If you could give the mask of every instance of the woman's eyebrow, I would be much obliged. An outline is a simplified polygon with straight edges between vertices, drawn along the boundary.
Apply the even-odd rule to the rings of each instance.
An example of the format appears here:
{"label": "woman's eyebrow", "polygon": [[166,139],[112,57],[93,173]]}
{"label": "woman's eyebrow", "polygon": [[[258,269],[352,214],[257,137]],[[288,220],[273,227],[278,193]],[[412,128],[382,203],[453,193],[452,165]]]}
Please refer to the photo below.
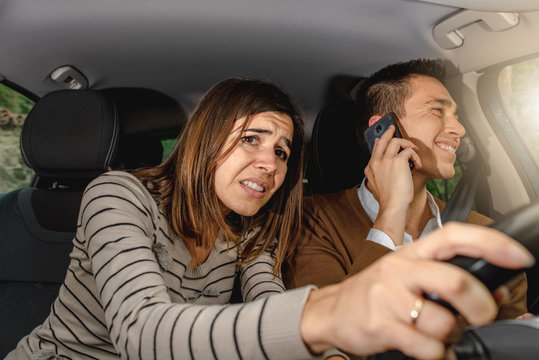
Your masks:
{"label": "woman's eyebrow", "polygon": [[[273,135],[273,132],[270,130],[266,129],[253,128],[249,128],[244,130],[244,132],[245,132],[249,131],[261,134],[264,134]],[[291,140],[286,137],[282,137],[283,140],[287,146],[291,149]]]}

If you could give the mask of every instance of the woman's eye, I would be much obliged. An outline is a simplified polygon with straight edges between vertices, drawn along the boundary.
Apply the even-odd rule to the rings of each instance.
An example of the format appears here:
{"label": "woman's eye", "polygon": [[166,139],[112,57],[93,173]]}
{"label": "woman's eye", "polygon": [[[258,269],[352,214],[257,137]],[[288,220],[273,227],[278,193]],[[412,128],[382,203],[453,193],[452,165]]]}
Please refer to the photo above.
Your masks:
{"label": "woman's eye", "polygon": [[258,142],[256,137],[254,136],[245,136],[241,139],[243,143],[251,145],[256,145],[257,143]]}
{"label": "woman's eye", "polygon": [[283,150],[277,149],[275,152],[276,155],[282,160],[286,161],[288,158],[288,154]]}

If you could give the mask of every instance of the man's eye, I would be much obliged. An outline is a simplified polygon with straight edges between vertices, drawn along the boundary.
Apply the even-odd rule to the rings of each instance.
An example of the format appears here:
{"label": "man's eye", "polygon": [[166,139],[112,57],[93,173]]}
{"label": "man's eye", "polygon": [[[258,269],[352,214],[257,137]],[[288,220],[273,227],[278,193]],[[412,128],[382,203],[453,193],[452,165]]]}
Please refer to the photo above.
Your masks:
{"label": "man's eye", "polygon": [[440,115],[443,116],[444,112],[445,111],[441,108],[432,108],[432,110],[436,112]]}
{"label": "man's eye", "polygon": [[284,150],[278,149],[275,152],[276,155],[282,160],[286,161],[288,159],[288,155]]}
{"label": "man's eye", "polygon": [[258,141],[256,137],[254,136],[245,136],[241,138],[242,142],[251,145],[256,145]]}

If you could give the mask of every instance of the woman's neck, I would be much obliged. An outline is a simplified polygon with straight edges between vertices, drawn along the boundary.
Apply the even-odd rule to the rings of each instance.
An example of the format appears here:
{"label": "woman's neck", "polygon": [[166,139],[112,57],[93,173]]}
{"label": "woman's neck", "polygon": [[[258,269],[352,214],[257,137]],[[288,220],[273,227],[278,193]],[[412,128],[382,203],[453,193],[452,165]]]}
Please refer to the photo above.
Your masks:
{"label": "woman's neck", "polygon": [[[205,235],[210,237],[202,241],[188,237],[183,237],[184,243],[191,256],[191,261],[189,265],[190,268],[194,268],[202,264],[206,261],[214,246],[219,232],[218,226],[214,226],[209,228]],[[197,245],[198,242],[201,245]]]}
{"label": "woman's neck", "polygon": [[184,238],[183,240],[186,247],[191,256],[191,260],[189,264],[189,268],[195,268],[200,265],[204,263],[208,258],[215,244],[215,237],[208,245],[202,244],[198,247],[195,240],[191,238]]}

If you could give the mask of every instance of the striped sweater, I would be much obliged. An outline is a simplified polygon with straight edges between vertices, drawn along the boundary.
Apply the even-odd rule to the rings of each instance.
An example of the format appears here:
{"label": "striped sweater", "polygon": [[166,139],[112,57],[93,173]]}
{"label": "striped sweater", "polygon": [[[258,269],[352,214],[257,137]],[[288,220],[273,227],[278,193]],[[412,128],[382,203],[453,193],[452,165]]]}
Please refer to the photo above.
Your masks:
{"label": "striped sweater", "polygon": [[[114,171],[107,173],[93,181],[86,189],[82,200],[70,263],[65,280],[46,320],[29,335],[21,339],[13,356],[17,359],[44,358],[57,353],[64,359],[243,359],[299,359],[311,357],[303,343],[299,331],[300,316],[310,288],[306,287],[285,293],[282,281],[272,273],[274,261],[268,252],[263,254],[254,262],[246,265],[237,265],[238,253],[218,239],[206,262],[195,268],[188,267],[191,257],[182,240],[169,229],[167,222],[151,195],[138,179],[127,173]],[[240,283],[244,304],[229,304],[236,277]]]}

